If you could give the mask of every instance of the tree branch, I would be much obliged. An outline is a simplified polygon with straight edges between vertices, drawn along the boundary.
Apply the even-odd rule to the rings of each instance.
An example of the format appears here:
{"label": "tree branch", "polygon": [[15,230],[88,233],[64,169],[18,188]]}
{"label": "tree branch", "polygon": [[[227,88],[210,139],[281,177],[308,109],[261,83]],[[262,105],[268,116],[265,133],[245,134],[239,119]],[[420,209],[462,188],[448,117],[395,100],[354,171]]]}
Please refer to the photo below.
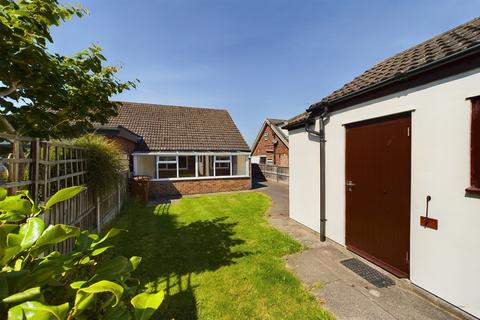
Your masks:
{"label": "tree branch", "polygon": [[0,122],[6,131],[8,133],[12,134],[16,134],[16,130],[15,129],[11,124],[5,117],[6,116],[0,115]]}
{"label": "tree branch", "polygon": [[0,89],[0,96],[2,97],[7,96],[11,94],[16,91],[19,87],[19,81],[14,81],[10,87],[8,87]]}

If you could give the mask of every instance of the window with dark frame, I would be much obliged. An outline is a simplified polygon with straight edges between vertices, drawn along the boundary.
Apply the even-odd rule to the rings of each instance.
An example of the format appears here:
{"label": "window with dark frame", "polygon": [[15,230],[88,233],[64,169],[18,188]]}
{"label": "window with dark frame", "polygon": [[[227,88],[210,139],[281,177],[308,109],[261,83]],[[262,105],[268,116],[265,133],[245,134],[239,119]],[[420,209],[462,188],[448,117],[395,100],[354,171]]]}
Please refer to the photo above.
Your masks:
{"label": "window with dark frame", "polygon": [[471,114],[471,162],[470,187],[466,191],[470,193],[480,194],[480,96],[470,99],[472,107]]}

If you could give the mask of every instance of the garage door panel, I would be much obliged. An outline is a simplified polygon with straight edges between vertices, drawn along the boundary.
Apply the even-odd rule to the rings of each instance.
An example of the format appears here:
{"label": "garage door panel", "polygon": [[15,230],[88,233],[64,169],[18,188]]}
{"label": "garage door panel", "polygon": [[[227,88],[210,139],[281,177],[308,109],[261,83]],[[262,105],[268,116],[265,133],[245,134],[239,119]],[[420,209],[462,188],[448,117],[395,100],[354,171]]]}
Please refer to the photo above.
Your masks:
{"label": "garage door panel", "polygon": [[346,243],[348,248],[364,256],[400,276],[408,276],[409,272],[408,257],[409,253],[410,223],[410,200],[411,152],[410,129],[411,122],[410,113],[401,115],[354,124],[346,126]]}

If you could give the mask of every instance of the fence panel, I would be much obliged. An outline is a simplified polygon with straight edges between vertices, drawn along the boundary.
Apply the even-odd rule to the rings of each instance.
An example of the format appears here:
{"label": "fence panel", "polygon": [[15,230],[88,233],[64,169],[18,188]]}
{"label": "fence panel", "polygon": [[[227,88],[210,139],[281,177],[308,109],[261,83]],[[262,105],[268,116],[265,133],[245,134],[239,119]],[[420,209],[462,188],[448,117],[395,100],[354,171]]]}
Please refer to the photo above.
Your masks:
{"label": "fence panel", "polygon": [[[29,190],[36,203],[44,202],[59,190],[66,187],[84,185],[87,178],[87,149],[65,144],[46,141],[41,141],[37,138],[23,137],[0,133],[0,187],[7,189],[10,194],[14,194],[19,190]],[[64,224],[73,225],[85,230],[100,232],[104,226],[112,220],[119,213],[127,195],[127,173],[125,171],[120,182],[114,187],[110,193],[99,197],[91,190],[86,190],[75,197],[64,202],[55,205],[43,217],[46,224]],[[73,248],[73,241],[65,241],[55,249],[66,253]]]}
{"label": "fence panel", "polygon": [[266,164],[255,164],[253,170],[258,178],[287,184],[289,183],[289,168]]}

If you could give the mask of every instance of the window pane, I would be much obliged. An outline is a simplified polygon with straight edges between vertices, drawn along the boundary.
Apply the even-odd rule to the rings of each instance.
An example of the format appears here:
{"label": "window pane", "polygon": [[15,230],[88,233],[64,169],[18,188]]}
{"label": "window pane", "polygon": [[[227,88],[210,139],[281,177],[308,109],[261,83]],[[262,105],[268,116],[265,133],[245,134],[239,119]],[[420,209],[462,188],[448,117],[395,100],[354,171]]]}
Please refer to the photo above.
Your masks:
{"label": "window pane", "polygon": [[195,156],[179,156],[179,177],[195,177]]}
{"label": "window pane", "polygon": [[159,156],[158,161],[165,161],[172,162],[176,162],[176,156]]}
{"label": "window pane", "polygon": [[232,156],[232,174],[235,175],[247,175],[247,170],[246,172],[247,166],[248,156],[246,155],[240,155],[236,156]]}
{"label": "window pane", "polygon": [[215,165],[215,172],[216,176],[229,176],[230,174],[230,163],[222,163],[216,162]]}
{"label": "window pane", "polygon": [[134,157],[136,158],[137,166],[135,174],[140,175],[145,175],[149,176],[153,178],[156,177],[156,156],[140,155],[139,156],[135,155]]}
{"label": "window pane", "polygon": [[159,163],[158,166],[159,168],[164,169],[176,170],[176,163]]}
{"label": "window pane", "polygon": [[230,156],[216,156],[216,161],[230,161]]}
{"label": "window pane", "polygon": [[177,176],[176,164],[165,164],[159,163],[158,166],[158,178],[176,178]]}
{"label": "window pane", "polygon": [[213,176],[213,156],[198,156],[198,176],[200,177],[204,177]]}
{"label": "window pane", "polygon": [[231,165],[227,162],[217,162],[217,166],[215,167],[220,168],[229,168],[229,165]]}

